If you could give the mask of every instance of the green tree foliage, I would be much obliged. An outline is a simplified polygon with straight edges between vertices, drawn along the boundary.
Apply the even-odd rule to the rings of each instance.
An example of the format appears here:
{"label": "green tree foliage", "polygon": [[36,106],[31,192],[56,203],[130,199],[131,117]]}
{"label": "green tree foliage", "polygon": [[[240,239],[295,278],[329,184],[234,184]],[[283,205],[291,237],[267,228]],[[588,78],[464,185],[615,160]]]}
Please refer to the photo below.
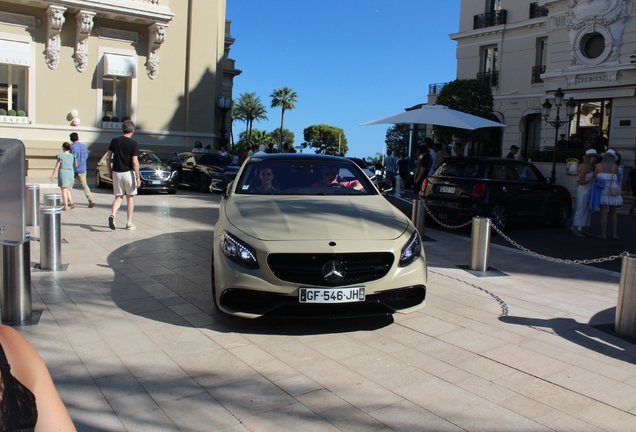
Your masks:
{"label": "green tree foliage", "polygon": [[[472,79],[457,79],[443,86],[435,104],[447,106],[449,108],[491,120],[498,121],[493,114],[494,105],[491,87],[487,84],[481,81]],[[480,129],[473,131],[469,131],[462,129],[443,127],[435,127],[437,140],[441,143],[449,143],[454,135],[464,139],[472,139],[483,144],[488,154],[488,147],[491,141],[489,129]]]}
{"label": "green tree foliage", "polygon": [[387,129],[385,141],[387,150],[392,151],[393,155],[398,159],[403,153],[408,155],[408,149],[410,133],[410,125],[402,124],[397,124]]}
{"label": "green tree foliage", "polygon": [[[288,148],[293,149],[293,145],[295,141],[295,134],[287,129],[283,129],[283,146],[287,146]],[[278,144],[280,141],[280,128],[277,128],[270,134],[280,151],[280,147]]]}
{"label": "green tree foliage", "polygon": [[286,87],[280,87],[282,88],[275,89],[270,96],[272,99],[271,106],[272,108],[281,107],[281,125],[279,129],[279,145],[281,148],[284,143],[284,118],[286,110],[292,110],[296,109],[295,103],[297,103],[297,93],[290,88]]}
{"label": "green tree foliage", "polygon": [[246,136],[247,142],[251,140],[253,122],[255,121],[267,120],[267,112],[259,97],[254,93],[247,93],[245,92],[240,94],[239,98],[234,103],[232,109],[232,118],[246,123]]}
{"label": "green tree foliage", "polygon": [[304,138],[305,142],[301,144],[304,148],[310,147],[314,149],[316,154],[341,155],[345,155],[348,150],[347,140],[342,129],[337,127],[331,126],[324,124],[319,124],[310,126],[304,129]]}
{"label": "green tree foliage", "polygon": [[247,130],[239,133],[239,139],[235,145],[235,150],[236,154],[241,155],[244,151],[249,149],[252,145],[259,146],[263,143],[270,151],[276,142],[275,138],[273,138],[271,133],[265,132],[267,131],[256,129],[251,130],[251,138],[249,139],[247,138],[248,134]]}

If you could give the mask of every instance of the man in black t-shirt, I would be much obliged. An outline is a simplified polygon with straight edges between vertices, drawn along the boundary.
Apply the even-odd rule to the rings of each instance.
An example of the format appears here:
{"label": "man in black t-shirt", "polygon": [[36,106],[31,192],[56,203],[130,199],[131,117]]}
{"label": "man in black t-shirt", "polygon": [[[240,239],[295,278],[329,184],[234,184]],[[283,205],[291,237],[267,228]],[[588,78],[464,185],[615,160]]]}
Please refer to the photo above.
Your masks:
{"label": "man in black t-shirt", "polygon": [[123,135],[112,140],[107,153],[107,165],[109,173],[109,178],[113,179],[113,191],[115,198],[112,204],[112,211],[108,220],[110,229],[115,231],[116,227],[115,222],[116,213],[120,207],[125,193],[127,200],[127,216],[126,229],[129,230],[136,228],[132,221],[134,206],[133,198],[141,184],[138,159],[139,155],[138,143],[131,138],[134,132],[134,125],[132,121],[128,120],[123,122]]}
{"label": "man in black t-shirt", "polygon": [[428,175],[433,161],[429,148],[424,144],[419,146],[419,150],[421,157],[419,160],[419,168],[416,181],[415,182],[415,194],[419,193],[423,182]]}
{"label": "man in black t-shirt", "polygon": [[408,161],[406,158],[406,154],[403,153],[400,160],[397,162],[398,172],[400,179],[401,190],[405,190],[406,180],[410,174],[410,166]]}

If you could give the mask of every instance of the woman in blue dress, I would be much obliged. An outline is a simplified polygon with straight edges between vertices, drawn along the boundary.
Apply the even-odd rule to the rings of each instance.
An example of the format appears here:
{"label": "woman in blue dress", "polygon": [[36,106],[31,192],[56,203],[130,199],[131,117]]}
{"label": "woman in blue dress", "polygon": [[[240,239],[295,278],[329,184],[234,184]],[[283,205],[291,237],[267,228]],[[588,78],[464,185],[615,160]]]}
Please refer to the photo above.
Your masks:
{"label": "woman in blue dress", "polygon": [[57,159],[51,178],[52,182],[59,169],[58,178],[58,185],[61,189],[61,193],[64,206],[62,210],[67,211],[69,208],[74,209],[74,205],[72,201],[71,189],[74,183],[74,173],[77,166],[74,154],[70,153],[71,143],[65,142],[62,146],[64,152],[56,155]]}

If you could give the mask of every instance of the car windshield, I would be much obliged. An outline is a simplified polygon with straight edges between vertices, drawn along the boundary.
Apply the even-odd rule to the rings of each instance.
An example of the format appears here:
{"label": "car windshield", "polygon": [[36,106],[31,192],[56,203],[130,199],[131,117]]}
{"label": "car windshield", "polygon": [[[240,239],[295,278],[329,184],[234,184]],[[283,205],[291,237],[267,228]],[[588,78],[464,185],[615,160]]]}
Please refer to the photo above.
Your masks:
{"label": "car windshield", "polygon": [[228,157],[217,154],[201,154],[199,155],[195,155],[195,159],[198,164],[205,165],[216,165],[225,166],[233,164]]}
{"label": "car windshield", "polygon": [[161,160],[156,154],[151,152],[141,151],[140,154],[139,158],[139,162],[143,163],[158,164],[162,164]]}
{"label": "car windshield", "polygon": [[237,181],[235,191],[239,194],[309,195],[374,195],[378,193],[377,189],[370,183],[368,177],[362,173],[354,164],[347,161],[322,161],[303,159],[287,159],[283,161],[251,160],[243,170],[241,176]]}
{"label": "car windshield", "polygon": [[434,175],[440,177],[449,177],[472,178],[477,178],[480,171],[480,166],[478,162],[474,161],[453,160],[451,161],[444,162],[439,166]]}

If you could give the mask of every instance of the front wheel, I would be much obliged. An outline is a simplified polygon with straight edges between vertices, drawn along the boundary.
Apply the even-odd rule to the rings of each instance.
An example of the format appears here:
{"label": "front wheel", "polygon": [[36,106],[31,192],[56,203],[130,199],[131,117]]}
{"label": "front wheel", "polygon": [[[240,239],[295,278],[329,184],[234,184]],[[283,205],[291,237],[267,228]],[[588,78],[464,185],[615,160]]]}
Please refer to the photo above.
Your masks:
{"label": "front wheel", "polygon": [[503,232],[506,228],[508,224],[508,213],[506,208],[502,203],[498,203],[491,209],[488,216],[491,220],[491,223],[495,226],[501,231]]}
{"label": "front wheel", "polygon": [[96,178],[95,183],[97,188],[103,188],[104,186],[104,184],[100,177],[99,172],[96,172]]}
{"label": "front wheel", "polygon": [[211,182],[209,178],[205,175],[201,175],[198,179],[197,184],[199,192],[205,193],[209,193],[210,191],[209,187],[210,187]]}
{"label": "front wheel", "polygon": [[561,201],[557,207],[553,219],[553,225],[561,228],[566,227],[570,217],[571,209],[567,201]]}

